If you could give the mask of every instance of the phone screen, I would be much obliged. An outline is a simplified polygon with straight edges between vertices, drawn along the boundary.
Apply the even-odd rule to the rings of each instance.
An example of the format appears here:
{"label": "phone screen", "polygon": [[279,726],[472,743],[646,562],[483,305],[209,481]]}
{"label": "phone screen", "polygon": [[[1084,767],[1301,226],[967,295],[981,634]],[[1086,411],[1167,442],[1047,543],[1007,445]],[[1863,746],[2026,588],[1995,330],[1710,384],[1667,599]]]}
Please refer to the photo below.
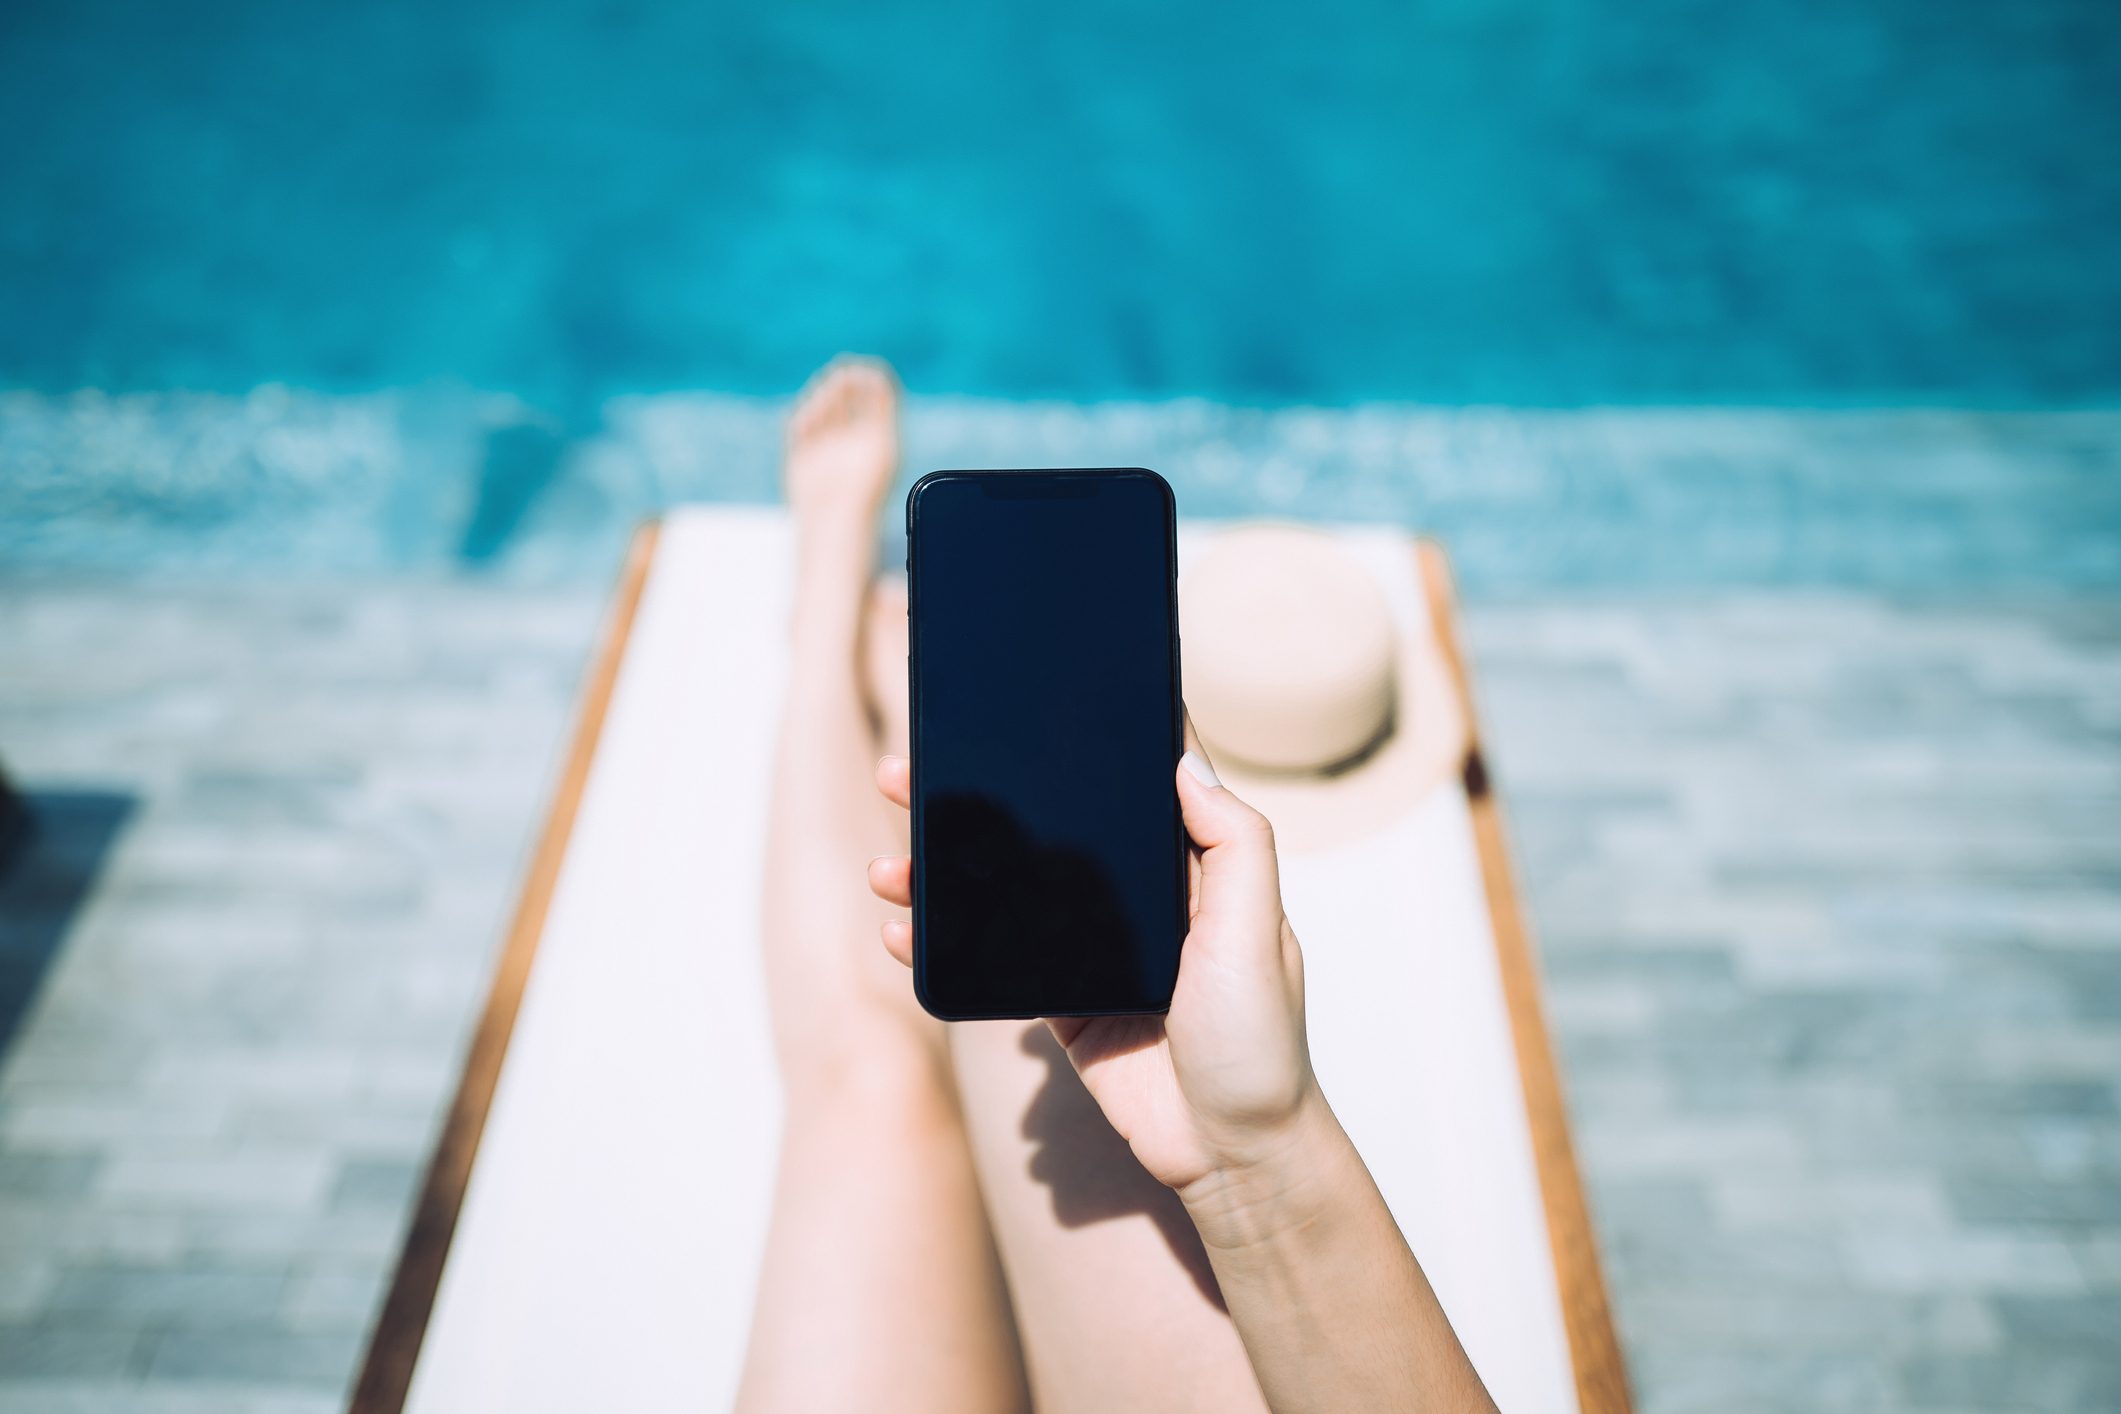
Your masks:
{"label": "phone screen", "polygon": [[1154,472],[1132,469],[1058,472],[939,472],[923,479],[908,497],[916,988],[928,1010],[949,1019],[1157,1011],[1169,1006],[1185,925],[1185,845],[1172,776],[1182,743],[1175,606],[1174,511],[1169,487]]}

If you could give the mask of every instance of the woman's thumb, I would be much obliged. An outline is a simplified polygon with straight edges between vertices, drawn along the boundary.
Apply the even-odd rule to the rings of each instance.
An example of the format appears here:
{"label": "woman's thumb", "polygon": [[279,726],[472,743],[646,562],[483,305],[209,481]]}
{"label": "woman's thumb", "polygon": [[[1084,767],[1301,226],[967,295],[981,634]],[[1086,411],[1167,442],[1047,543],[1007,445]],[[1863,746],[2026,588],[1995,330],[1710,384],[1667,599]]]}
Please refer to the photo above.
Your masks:
{"label": "woman's thumb", "polygon": [[1235,924],[1261,920],[1278,927],[1282,911],[1273,831],[1267,819],[1221,784],[1211,764],[1197,750],[1188,750],[1182,757],[1176,774],[1178,795],[1187,832],[1202,852],[1201,912]]}

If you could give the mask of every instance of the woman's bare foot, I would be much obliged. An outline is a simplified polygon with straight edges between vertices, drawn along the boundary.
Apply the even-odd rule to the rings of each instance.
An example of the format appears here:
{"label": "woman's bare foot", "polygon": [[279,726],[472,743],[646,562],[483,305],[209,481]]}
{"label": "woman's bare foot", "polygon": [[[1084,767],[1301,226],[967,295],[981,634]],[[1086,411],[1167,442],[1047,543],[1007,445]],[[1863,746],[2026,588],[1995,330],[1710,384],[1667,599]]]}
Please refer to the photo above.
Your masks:
{"label": "woman's bare foot", "polygon": [[876,513],[898,470],[898,384],[888,366],[876,360],[844,356],[827,365],[808,383],[788,421],[784,474],[785,494],[800,531],[807,534],[848,529],[873,537]]}

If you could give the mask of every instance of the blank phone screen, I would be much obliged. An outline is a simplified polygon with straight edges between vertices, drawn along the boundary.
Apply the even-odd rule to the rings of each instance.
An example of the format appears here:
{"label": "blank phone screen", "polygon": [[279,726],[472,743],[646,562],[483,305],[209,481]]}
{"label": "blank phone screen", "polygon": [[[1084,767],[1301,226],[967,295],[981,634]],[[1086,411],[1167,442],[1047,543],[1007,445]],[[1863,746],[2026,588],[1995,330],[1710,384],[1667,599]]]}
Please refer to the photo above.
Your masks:
{"label": "blank phone screen", "polygon": [[1146,470],[938,473],[916,487],[908,505],[914,776],[916,986],[927,1009],[946,1018],[1072,1015],[1159,1010],[1169,1006],[1185,924],[1185,851],[1172,774],[1182,747],[1174,596],[1173,507],[1166,483]]}

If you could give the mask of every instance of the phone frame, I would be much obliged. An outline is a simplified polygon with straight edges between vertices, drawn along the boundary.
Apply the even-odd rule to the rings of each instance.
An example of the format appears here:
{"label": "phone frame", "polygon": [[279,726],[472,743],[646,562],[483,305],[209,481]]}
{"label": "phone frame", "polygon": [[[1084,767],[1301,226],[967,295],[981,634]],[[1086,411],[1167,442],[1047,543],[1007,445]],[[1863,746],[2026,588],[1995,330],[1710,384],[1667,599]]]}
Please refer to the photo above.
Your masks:
{"label": "phone frame", "polygon": [[[948,469],[928,472],[912,485],[906,500],[906,568],[908,595],[909,736],[913,749],[911,794],[913,986],[922,1008],[942,1021],[956,1021],[1161,1014],[1169,1009],[1169,989],[1161,1006],[1020,1012],[1011,1009],[952,1011],[938,1005],[926,968],[926,870],[923,855],[925,793],[920,753],[922,612],[916,550],[922,497],[933,488],[952,482],[974,482],[987,494],[1013,499],[1071,498],[1095,493],[1093,489],[1074,490],[1075,485],[1144,478],[1159,490],[1165,524],[1166,579],[1164,595],[1172,690],[1169,727],[1172,770],[1184,752],[1184,711],[1177,595],[1177,507],[1170,484],[1159,474],[1143,466],[1105,468]],[[1183,822],[1174,814],[1173,860],[1178,916],[1174,923],[1181,946],[1174,956],[1171,981],[1173,989],[1189,921],[1188,840]],[[1041,493],[1038,483],[1055,488]]]}

